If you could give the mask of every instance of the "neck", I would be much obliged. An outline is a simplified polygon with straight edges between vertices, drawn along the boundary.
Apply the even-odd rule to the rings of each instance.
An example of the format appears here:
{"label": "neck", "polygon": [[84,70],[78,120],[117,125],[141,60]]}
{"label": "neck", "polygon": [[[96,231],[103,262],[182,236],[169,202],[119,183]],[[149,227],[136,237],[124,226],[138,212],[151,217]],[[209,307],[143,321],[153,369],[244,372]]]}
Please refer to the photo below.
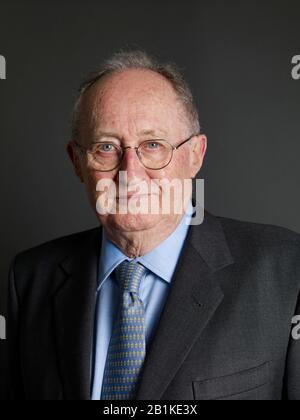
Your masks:
{"label": "neck", "polygon": [[165,218],[161,218],[159,223],[149,229],[137,231],[131,231],[127,232],[121,231],[116,232],[105,226],[105,233],[109,240],[113,243],[129,258],[136,258],[144,255],[150,252],[171,235],[176,229],[185,215],[180,214],[178,215],[172,215],[172,217]]}

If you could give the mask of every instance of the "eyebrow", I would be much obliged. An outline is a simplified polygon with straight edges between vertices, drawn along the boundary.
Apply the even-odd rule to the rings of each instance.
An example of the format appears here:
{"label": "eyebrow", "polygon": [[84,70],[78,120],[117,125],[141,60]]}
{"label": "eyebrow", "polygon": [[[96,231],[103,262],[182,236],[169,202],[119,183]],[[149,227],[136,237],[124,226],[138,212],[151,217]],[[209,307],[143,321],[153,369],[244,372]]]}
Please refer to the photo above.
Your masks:
{"label": "eyebrow", "polygon": [[145,129],[147,130],[143,130],[138,134],[141,135],[146,135],[153,136],[155,137],[159,135],[159,133],[164,134],[162,135],[167,135],[167,132],[166,131],[161,129],[157,130]]}
{"label": "eyebrow", "polygon": [[[166,137],[167,133],[166,131],[162,129],[157,130],[147,129],[143,129],[145,130],[141,130],[138,134],[140,136],[146,136],[159,137],[161,133],[162,134]],[[117,133],[111,132],[110,132],[99,131],[95,132],[95,137],[98,139],[100,139],[104,137],[113,138],[114,138],[120,141],[120,143],[122,139],[121,138]]]}

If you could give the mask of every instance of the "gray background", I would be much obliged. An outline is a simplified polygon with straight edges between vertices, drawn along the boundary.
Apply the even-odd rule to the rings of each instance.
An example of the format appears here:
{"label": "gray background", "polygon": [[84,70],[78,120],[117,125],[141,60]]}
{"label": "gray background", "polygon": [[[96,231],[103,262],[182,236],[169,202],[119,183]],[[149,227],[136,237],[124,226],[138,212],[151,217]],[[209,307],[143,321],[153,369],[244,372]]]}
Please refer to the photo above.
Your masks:
{"label": "gray background", "polygon": [[[69,123],[71,110],[77,87],[83,76],[95,68],[104,57],[121,48],[142,48],[164,60],[175,61],[181,68],[189,81],[198,103],[203,130],[209,137],[208,155],[200,177],[205,179],[207,209],[215,214],[250,221],[280,225],[300,232],[299,161],[300,146],[299,137],[300,82],[291,78],[291,58],[300,52],[300,1],[283,0],[240,1],[236,0],[158,1],[64,1],[56,2],[0,2],[0,53],[7,59],[7,81],[0,80],[1,202],[0,313],[6,314],[5,296],[7,273],[10,261],[17,252],[59,236],[93,227],[97,223],[88,205],[82,185],[74,177],[64,146],[69,137]],[[4,363],[0,361],[1,396],[5,396]],[[0,342],[1,357],[5,351],[5,341]]]}

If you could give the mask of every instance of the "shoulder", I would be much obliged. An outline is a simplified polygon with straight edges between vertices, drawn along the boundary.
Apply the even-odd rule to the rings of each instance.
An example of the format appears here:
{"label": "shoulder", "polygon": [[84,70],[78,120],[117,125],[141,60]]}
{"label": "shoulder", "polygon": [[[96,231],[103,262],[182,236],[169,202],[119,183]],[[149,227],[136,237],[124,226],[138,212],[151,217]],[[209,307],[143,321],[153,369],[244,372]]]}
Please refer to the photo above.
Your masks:
{"label": "shoulder", "polygon": [[16,255],[12,264],[14,270],[22,270],[24,269],[29,270],[37,267],[38,266],[52,266],[60,262],[80,248],[85,246],[86,243],[92,238],[100,234],[100,227],[76,233],[61,237],[55,239],[23,251]]}
{"label": "shoulder", "polygon": [[230,238],[234,238],[241,241],[249,241],[258,245],[267,245],[265,246],[273,245],[300,246],[300,234],[286,228],[274,225],[257,223],[250,222],[217,216],[216,217],[222,226],[226,235]]}
{"label": "shoulder", "polygon": [[245,254],[248,258],[269,260],[274,262],[279,261],[283,266],[287,261],[290,265],[291,260],[295,261],[300,266],[300,235],[292,230],[282,227],[274,225],[255,223],[216,216],[223,229],[227,241],[233,254],[240,257]]}

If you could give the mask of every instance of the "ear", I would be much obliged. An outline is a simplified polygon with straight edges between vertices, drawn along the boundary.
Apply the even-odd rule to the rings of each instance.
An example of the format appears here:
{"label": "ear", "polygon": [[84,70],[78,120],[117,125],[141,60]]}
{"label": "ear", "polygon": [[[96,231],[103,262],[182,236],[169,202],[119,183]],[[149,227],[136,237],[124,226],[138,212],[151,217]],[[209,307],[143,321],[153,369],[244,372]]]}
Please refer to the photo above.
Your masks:
{"label": "ear", "polygon": [[192,138],[191,152],[190,157],[191,155],[190,169],[191,167],[191,178],[196,178],[197,175],[201,168],[202,167],[207,148],[207,137],[204,135],[199,135]]}
{"label": "ear", "polygon": [[75,173],[79,178],[82,183],[84,182],[82,172],[80,160],[77,152],[75,148],[76,147],[74,143],[75,142],[69,141],[66,147],[67,152],[72,163],[74,167]]}

